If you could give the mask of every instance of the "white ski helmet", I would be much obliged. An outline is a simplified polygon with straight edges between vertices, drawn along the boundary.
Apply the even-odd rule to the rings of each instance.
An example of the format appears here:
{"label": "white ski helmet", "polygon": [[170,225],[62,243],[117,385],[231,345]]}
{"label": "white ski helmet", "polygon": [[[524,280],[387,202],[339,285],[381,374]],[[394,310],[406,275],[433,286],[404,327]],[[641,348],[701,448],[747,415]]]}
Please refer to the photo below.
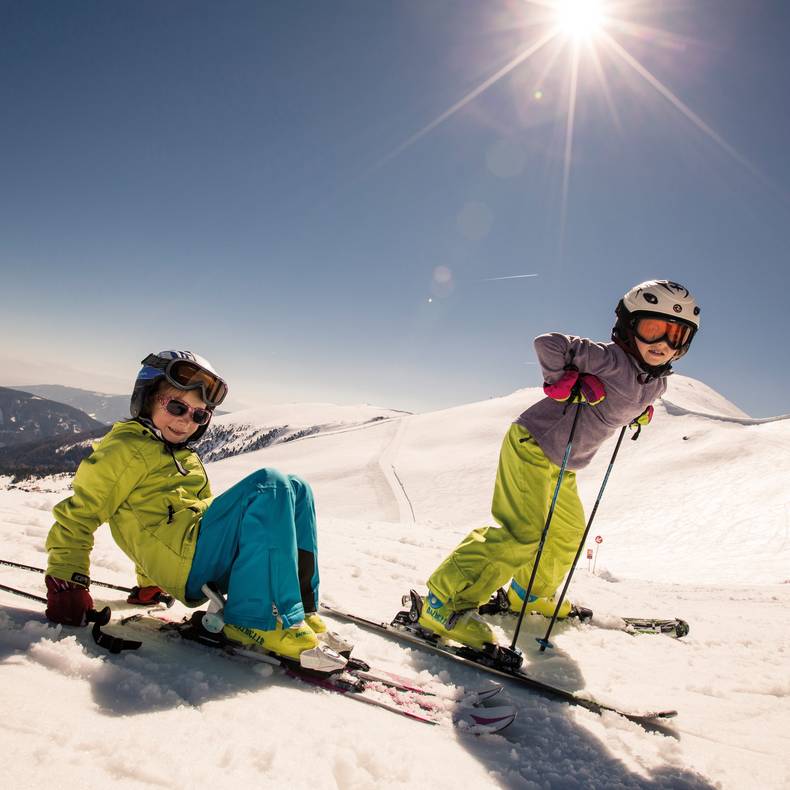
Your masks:
{"label": "white ski helmet", "polygon": [[[211,412],[219,406],[227,395],[228,386],[206,359],[190,351],[166,350],[155,354],[150,354],[141,362],[142,366],[135,381],[130,404],[130,413],[133,418],[150,416],[142,414],[147,398],[163,378],[172,386],[183,391],[197,390]],[[208,422],[198,428],[190,437],[190,442],[195,442],[204,434],[208,427]]]}
{"label": "white ski helmet", "polygon": [[[616,308],[617,321],[612,333],[612,339],[625,350],[636,358],[644,369],[656,372],[655,368],[644,363],[635,344],[635,338],[638,337],[637,324],[641,318],[659,318],[671,323],[687,327],[688,331],[679,345],[675,349],[677,359],[686,353],[700,325],[700,308],[688,289],[679,283],[667,280],[650,280],[633,287],[623,296]],[[663,365],[660,370],[669,370],[669,365]]]}

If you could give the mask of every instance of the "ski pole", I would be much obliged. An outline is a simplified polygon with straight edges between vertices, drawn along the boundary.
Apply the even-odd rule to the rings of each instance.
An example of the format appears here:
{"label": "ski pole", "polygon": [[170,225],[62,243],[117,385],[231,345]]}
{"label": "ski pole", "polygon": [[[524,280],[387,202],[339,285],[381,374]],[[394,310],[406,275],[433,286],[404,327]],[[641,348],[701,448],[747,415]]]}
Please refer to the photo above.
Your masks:
{"label": "ski pole", "polygon": [[36,595],[4,585],[0,584],[0,590],[22,597],[42,603],[47,604],[47,599],[41,596]]}
{"label": "ski pole", "polygon": [[[0,559],[0,565],[4,565],[7,566],[39,573],[46,574],[46,570],[42,568],[37,567]],[[132,588],[122,586],[98,581],[91,579],[91,584],[102,587],[114,589],[128,593],[132,593]]]}
{"label": "ski pole", "polygon": [[576,567],[606,486],[626,430],[624,425],[619,436],[593,508],[582,537],[573,562],[558,600],[552,617],[544,637],[537,640],[540,645],[540,652],[544,652],[546,647],[550,647],[549,638]]}
{"label": "ski pole", "polygon": [[[85,613],[86,624],[93,623],[92,635],[96,644],[112,653],[116,654],[126,650],[138,649],[142,643],[138,641],[128,640],[110,635],[102,632],[101,627],[109,622],[111,615],[110,607],[106,606],[100,612],[92,608]],[[47,605],[47,599],[43,597],[5,585],[0,584],[0,590]]]}
{"label": "ski pole", "polygon": [[[139,587],[135,587],[131,588],[119,585],[98,581],[91,579],[91,584],[97,586],[116,590],[131,594],[137,594],[139,591]],[[46,574],[46,570],[42,568],[37,567],[14,562],[8,560],[0,559],[0,565],[21,569],[42,574]],[[163,603],[168,607],[172,606],[174,602],[174,598],[167,593],[161,592],[150,602],[154,603],[158,602]]]}
{"label": "ski pole", "polygon": [[[570,455],[574,436],[579,416],[585,402],[580,401],[577,405],[567,444],[560,468],[557,482],[545,524],[541,536],[528,585],[524,597],[510,649],[515,651],[516,644],[538,568],[547,535],[558,497],[561,485]],[[577,387],[573,387],[572,396]]]}

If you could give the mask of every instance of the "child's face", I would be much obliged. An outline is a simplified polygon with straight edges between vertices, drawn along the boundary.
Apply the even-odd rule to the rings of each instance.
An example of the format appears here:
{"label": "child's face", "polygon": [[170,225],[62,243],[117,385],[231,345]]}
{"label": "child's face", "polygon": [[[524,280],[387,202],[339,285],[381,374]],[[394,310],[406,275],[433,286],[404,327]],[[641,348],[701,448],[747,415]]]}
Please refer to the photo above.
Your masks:
{"label": "child's face", "polygon": [[668,363],[675,358],[676,352],[663,340],[656,343],[645,343],[638,338],[634,338],[638,350],[645,363],[651,366],[660,366]]}
{"label": "child's face", "polygon": [[175,388],[165,388],[154,400],[152,409],[151,422],[158,428],[165,440],[173,444],[179,444],[187,441],[200,426],[192,420],[191,412],[180,416],[172,415],[167,411],[163,402],[170,398],[178,400],[193,408],[206,409],[206,404],[200,397],[197,390],[180,391]]}

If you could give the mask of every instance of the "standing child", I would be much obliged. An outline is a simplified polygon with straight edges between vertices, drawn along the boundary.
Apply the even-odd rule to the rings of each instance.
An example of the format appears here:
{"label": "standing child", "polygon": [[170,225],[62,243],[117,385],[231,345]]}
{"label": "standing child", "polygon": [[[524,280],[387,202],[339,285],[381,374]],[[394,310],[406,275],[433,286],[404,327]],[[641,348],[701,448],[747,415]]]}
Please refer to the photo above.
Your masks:
{"label": "standing child", "polygon": [[[571,566],[586,525],[576,486],[576,471],[586,467],[602,444],[622,425],[649,422],[653,413],[652,403],[664,393],[672,362],[686,353],[699,326],[700,309],[686,287],[661,279],[636,285],[619,301],[611,342],[603,343],[553,332],[535,338],[535,350],[544,375],[546,397],[529,408],[512,424],[502,444],[492,503],[492,516],[499,526],[488,526],[472,531],[430,577],[418,624],[434,633],[478,649],[496,640],[490,627],[478,614],[478,607],[510,579],[508,594],[511,610],[521,610],[574,418],[568,399],[584,403],[552,519],[526,610],[552,616],[556,606],[554,593]],[[558,617],[567,617],[573,606],[564,600]]]}
{"label": "standing child", "polygon": [[342,668],[346,660],[318,640],[327,630],[316,610],[319,601],[315,510],[310,486],[300,478],[269,469],[260,469],[214,499],[204,466],[190,445],[204,435],[214,410],[227,395],[227,385],[206,360],[190,352],[170,350],[147,356],[134,384],[130,408],[132,419],[117,423],[78,468],[73,484],[73,495],[54,506],[55,523],[48,536],[47,615],[54,622],[82,626],[93,603],[89,591],[89,560],[96,528],[108,521],[113,539],[136,566],[139,588],[135,602],[150,602],[162,589],[192,608],[206,602],[202,586],[213,582],[226,596],[224,636],[230,641],[260,648],[325,672]]}

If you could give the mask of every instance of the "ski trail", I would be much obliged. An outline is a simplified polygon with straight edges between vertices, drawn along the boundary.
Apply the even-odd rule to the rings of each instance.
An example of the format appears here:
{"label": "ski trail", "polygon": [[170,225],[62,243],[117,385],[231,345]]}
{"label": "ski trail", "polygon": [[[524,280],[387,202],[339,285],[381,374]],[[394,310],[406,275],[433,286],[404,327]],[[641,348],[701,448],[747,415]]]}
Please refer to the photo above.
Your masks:
{"label": "ski trail", "polygon": [[412,523],[416,521],[413,505],[394,466],[394,461],[397,456],[406,428],[406,421],[402,418],[397,418],[398,426],[392,439],[382,452],[378,460],[379,466],[392,491],[398,505],[400,523]]}

